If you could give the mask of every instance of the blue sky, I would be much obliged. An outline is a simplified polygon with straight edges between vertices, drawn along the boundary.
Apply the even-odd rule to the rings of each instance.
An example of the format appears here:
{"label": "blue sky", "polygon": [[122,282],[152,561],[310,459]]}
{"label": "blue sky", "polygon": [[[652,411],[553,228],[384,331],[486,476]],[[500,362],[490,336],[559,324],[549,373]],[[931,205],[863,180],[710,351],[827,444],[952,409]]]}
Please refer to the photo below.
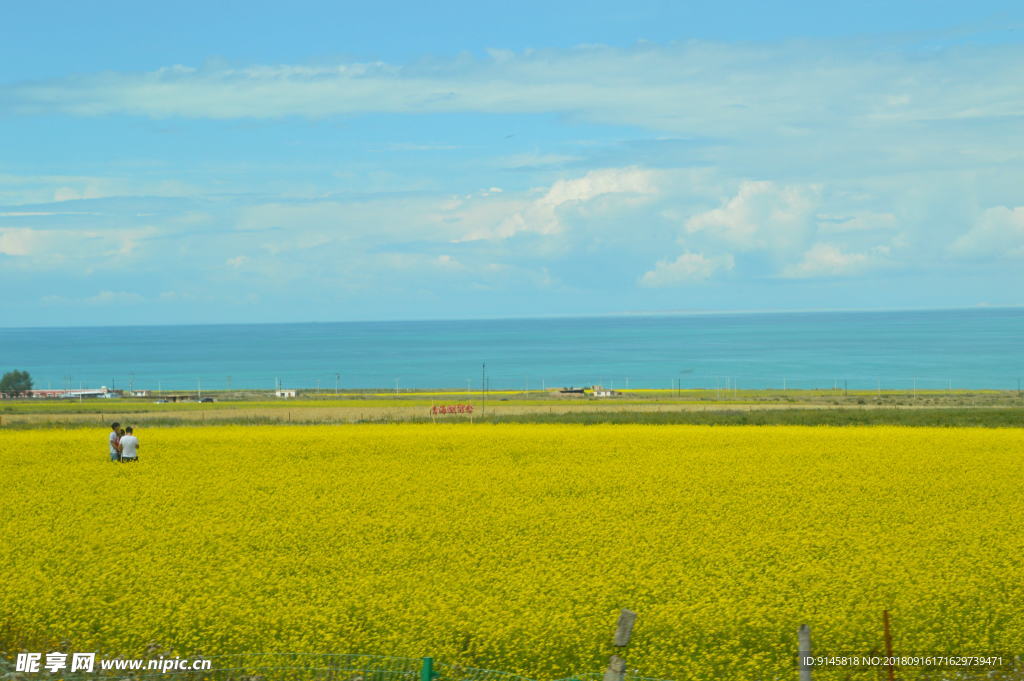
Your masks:
{"label": "blue sky", "polygon": [[1024,298],[1024,8],[1010,2],[800,3],[373,3],[37,3],[7,9],[0,49],[0,323],[7,326],[447,318],[692,310],[859,309],[1020,305]]}

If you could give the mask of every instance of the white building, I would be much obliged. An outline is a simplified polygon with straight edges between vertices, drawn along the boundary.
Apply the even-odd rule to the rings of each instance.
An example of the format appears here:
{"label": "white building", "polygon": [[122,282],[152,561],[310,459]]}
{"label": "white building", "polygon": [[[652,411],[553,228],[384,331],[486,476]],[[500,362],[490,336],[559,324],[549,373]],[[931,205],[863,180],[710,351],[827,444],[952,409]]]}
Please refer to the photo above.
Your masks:
{"label": "white building", "polygon": [[619,395],[620,393],[610,389],[606,389],[602,386],[598,385],[592,386],[592,395],[595,397],[610,397]]}
{"label": "white building", "polygon": [[295,398],[297,395],[297,391],[294,389],[279,389],[275,391],[275,396],[279,398]]}

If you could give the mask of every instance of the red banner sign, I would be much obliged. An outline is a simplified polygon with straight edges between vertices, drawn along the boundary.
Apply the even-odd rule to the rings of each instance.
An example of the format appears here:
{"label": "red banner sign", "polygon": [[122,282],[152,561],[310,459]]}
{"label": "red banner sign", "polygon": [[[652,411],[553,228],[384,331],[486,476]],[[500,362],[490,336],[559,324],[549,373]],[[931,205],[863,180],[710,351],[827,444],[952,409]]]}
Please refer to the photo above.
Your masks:
{"label": "red banner sign", "polygon": [[431,408],[431,415],[456,414],[473,414],[473,406],[470,404],[456,404],[454,405],[436,405]]}

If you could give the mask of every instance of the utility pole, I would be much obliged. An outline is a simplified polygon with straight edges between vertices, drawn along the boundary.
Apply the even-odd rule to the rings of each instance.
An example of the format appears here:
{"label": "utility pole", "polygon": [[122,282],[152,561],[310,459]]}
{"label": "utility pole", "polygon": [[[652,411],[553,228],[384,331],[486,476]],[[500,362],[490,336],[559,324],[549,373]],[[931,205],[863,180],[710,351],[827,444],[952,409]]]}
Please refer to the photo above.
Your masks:
{"label": "utility pole", "polygon": [[340,388],[340,373],[336,373],[335,376],[336,382],[336,386],[335,395],[338,396]]}
{"label": "utility pole", "polygon": [[481,401],[482,405],[481,410],[483,416],[486,412],[486,363],[482,363],[481,386]]}

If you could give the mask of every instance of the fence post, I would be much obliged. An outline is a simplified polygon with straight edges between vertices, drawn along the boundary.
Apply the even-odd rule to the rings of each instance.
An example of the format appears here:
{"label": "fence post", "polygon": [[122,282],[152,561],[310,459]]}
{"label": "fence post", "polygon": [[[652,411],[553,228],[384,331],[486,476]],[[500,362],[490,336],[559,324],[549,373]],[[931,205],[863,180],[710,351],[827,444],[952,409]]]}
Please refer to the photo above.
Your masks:
{"label": "fence post", "polygon": [[893,650],[891,629],[889,612],[886,608],[883,612],[884,638],[887,660],[887,675],[888,681],[895,681],[895,674],[893,662]]}
{"label": "fence post", "polygon": [[[616,631],[614,636],[613,645],[620,651],[628,645],[632,629],[637,616],[635,612],[623,608],[618,619]],[[625,660],[616,653],[611,656],[608,667],[604,675],[604,681],[623,681],[626,667]]]}
{"label": "fence post", "polygon": [[799,677],[800,681],[812,681],[811,665],[807,659],[811,656],[812,652],[810,630],[808,624],[803,624],[798,629],[799,653],[799,658],[798,662],[799,668]]}
{"label": "fence post", "polygon": [[433,669],[433,657],[422,657],[422,664],[420,672],[420,681],[434,681],[438,675]]}

